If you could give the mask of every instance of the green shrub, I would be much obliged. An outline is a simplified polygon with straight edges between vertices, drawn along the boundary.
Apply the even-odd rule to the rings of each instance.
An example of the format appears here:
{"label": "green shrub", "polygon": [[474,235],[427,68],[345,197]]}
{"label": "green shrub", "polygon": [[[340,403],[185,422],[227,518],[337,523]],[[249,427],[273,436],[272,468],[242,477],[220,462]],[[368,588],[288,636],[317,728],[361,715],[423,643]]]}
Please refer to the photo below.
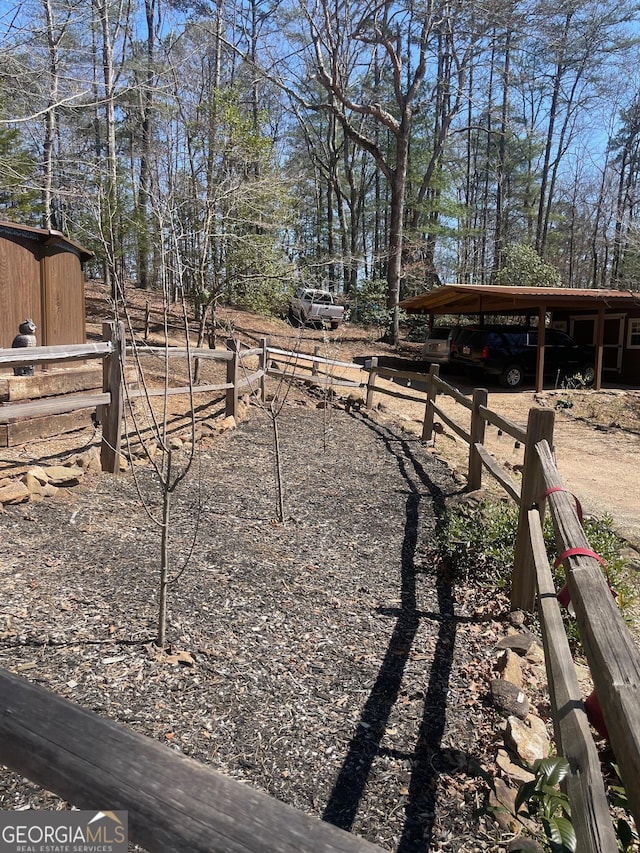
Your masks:
{"label": "green shrub", "polygon": [[[454,581],[473,582],[498,588],[509,588],[514,562],[514,552],[518,518],[518,508],[514,503],[506,501],[492,502],[487,500],[479,502],[464,502],[447,509],[440,527],[440,551],[450,570]],[[623,540],[614,532],[612,516],[606,515],[601,518],[586,518],[584,522],[585,534],[592,550],[601,556],[605,564],[605,573],[610,584],[617,594],[617,600],[623,615],[627,617],[636,597],[626,561],[622,555]],[[544,536],[550,565],[555,562],[557,551],[551,519],[547,513],[544,528]],[[561,588],[566,581],[562,565],[553,571],[556,588]],[[569,627],[569,635],[575,634],[575,628]]]}

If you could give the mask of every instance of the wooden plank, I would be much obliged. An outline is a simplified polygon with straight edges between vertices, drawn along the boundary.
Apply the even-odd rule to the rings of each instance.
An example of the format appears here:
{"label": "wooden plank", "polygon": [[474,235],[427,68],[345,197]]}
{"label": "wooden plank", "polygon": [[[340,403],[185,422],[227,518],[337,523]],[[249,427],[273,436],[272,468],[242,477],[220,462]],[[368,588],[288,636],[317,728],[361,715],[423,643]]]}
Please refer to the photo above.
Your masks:
{"label": "wooden plank", "polygon": [[480,414],[490,423],[524,444],[527,439],[527,433],[526,428],[519,425],[503,417],[485,406],[480,406]]}
{"label": "wooden plank", "polygon": [[252,392],[260,388],[260,381],[264,375],[264,371],[258,370],[252,374],[246,375],[242,375],[242,377],[238,379],[237,387],[240,392],[247,390]]}
{"label": "wooden plank", "polygon": [[59,345],[44,347],[5,349],[0,349],[0,365],[15,366],[45,363],[54,363],[82,359],[103,358],[111,352],[110,342],[95,342],[97,343]]}
{"label": "wooden plank", "polygon": [[393,368],[383,367],[378,367],[377,369],[379,375],[386,378],[414,380],[426,385],[428,380],[427,374],[404,370],[397,370]]}
{"label": "wooden plank", "polygon": [[459,390],[447,383],[438,376],[434,377],[434,381],[439,392],[451,397],[458,403],[468,409],[471,410],[473,406],[473,402],[463,395]]}
{"label": "wooden plank", "polygon": [[577,837],[577,849],[582,853],[617,853],[618,847],[601,773],[600,760],[590,729],[582,701],[575,668],[565,630],[548,561],[539,514],[535,509],[528,512],[538,592],[538,609],[540,617],[549,691],[551,699],[556,744],[559,752],[569,761],[570,773],[566,780],[566,788],[572,809],[572,821]]}
{"label": "wooden plank", "polygon": [[28,400],[43,397],[74,393],[89,390],[100,390],[102,385],[102,368],[97,368],[69,370],[60,370],[50,373],[39,373],[31,377],[12,376],[7,381],[7,397],[9,401]]}
{"label": "wooden plank", "polygon": [[436,405],[434,403],[433,408],[434,412],[438,414],[442,421],[446,424],[459,436],[469,444],[471,440],[471,435],[460,426],[441,409]]}
{"label": "wooden plank", "polygon": [[109,393],[100,393],[91,395],[68,395],[64,397],[51,399],[44,399],[26,403],[7,404],[0,406],[0,423],[12,423],[22,419],[29,418],[41,417],[75,411],[87,408],[95,408],[99,405],[109,404],[111,398]]}
{"label": "wooden plank", "polygon": [[[273,377],[302,381],[308,384],[317,385],[358,388],[365,387],[366,383],[349,380],[328,376],[312,376],[308,374],[301,374],[269,368],[266,375]],[[376,393],[381,390],[376,387]]]}
{"label": "wooden plank", "polygon": [[433,419],[433,406],[437,393],[435,381],[439,374],[439,365],[432,363],[427,380],[427,397],[421,437],[423,441],[430,441],[432,437]]}
{"label": "wooden plank", "polygon": [[476,443],[475,448],[483,464],[516,503],[520,505],[521,493],[519,485],[502,469],[494,458],[490,454],[483,445]]}
{"label": "wooden plank", "polygon": [[31,418],[14,423],[0,424],[0,446],[9,447],[21,445],[31,441],[46,438],[81,429],[91,426],[90,412],[85,410],[36,418]]}
{"label": "wooden plank", "polygon": [[[611,593],[599,562],[594,558],[582,555],[566,557],[563,563],[582,642],[629,803],[636,824],[640,825],[640,686],[640,653]],[[545,487],[562,489],[551,493],[548,498],[556,535],[556,541],[561,554],[571,548],[589,549],[589,544],[576,514],[574,498],[564,489],[547,442],[540,442],[537,446]]]}
{"label": "wooden plank", "polygon": [[486,423],[484,418],[480,413],[480,409],[486,406],[488,394],[487,390],[482,388],[475,388],[473,393],[471,419],[470,442],[468,465],[467,490],[474,491],[482,486],[482,466],[483,460],[477,448],[483,447]]}
{"label": "wooden plank", "polygon": [[229,351],[220,349],[200,348],[172,347],[157,347],[138,344],[134,346],[128,345],[125,349],[126,355],[134,356],[155,355],[162,357],[174,358],[179,357],[185,358],[188,354],[192,357],[214,360],[225,361],[231,360],[233,354]]}
{"label": "wooden plank", "polygon": [[302,360],[319,363],[356,370],[364,371],[368,370],[362,365],[351,362],[343,362],[306,353],[282,350],[277,348],[268,347],[268,356],[275,355],[288,357],[293,361]]}
{"label": "wooden plank", "polygon": [[0,716],[0,762],[82,809],[128,810],[130,840],[150,851],[189,851],[193,853],[374,853],[381,848],[293,808],[247,785],[226,777],[189,758],[109,720],[100,717],[36,685],[0,670],[0,692],[3,712]]}
{"label": "wooden plank", "polygon": [[514,569],[512,575],[511,605],[513,609],[531,611],[535,610],[535,572],[529,532],[528,511],[536,504],[542,520],[544,519],[545,506],[543,480],[536,450],[536,443],[544,438],[552,444],[555,418],[553,411],[533,407],[529,412],[527,427],[527,439],[525,446],[518,525],[515,546]]}
{"label": "wooden plank", "polygon": [[123,321],[109,321],[102,324],[103,340],[110,342],[110,354],[103,360],[103,391],[109,395],[109,402],[99,410],[99,421],[102,426],[102,435],[100,453],[102,471],[117,475],[120,469],[121,429],[123,414],[123,383],[125,364],[125,329]]}
{"label": "wooden plank", "polygon": [[126,398],[131,399],[162,396],[175,396],[186,395],[192,392],[195,397],[197,394],[226,391],[234,387],[229,383],[220,383],[213,385],[201,385],[164,388],[131,389],[126,391]]}
{"label": "wooden plank", "polygon": [[[381,387],[380,385],[375,385],[375,393],[384,394],[395,398],[402,399],[417,403],[421,405],[425,405],[425,397],[420,398],[398,391]],[[360,383],[354,383],[356,387],[360,387]],[[332,381],[337,384],[336,380]]]}

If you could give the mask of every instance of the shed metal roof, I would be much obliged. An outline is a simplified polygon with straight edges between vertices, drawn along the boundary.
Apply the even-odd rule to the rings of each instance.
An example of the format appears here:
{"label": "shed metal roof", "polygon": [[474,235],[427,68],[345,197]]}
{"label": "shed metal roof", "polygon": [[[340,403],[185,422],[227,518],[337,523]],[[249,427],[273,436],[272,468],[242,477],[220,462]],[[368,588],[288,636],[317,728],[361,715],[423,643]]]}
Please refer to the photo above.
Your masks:
{"label": "shed metal roof", "polygon": [[640,292],[603,289],[583,289],[460,284],[447,284],[430,291],[403,300],[399,306],[409,313],[441,314],[446,313],[472,314],[529,313],[537,311],[542,307],[561,308],[584,311],[597,311],[602,305],[606,309],[640,308]]}

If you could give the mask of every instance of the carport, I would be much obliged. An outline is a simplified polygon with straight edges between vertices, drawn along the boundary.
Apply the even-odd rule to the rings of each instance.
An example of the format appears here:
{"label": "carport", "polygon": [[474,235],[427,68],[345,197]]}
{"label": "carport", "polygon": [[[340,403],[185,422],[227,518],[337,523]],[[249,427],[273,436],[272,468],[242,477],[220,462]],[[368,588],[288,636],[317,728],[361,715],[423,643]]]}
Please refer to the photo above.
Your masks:
{"label": "carport", "polygon": [[[616,290],[449,284],[402,301],[399,306],[408,313],[425,314],[430,316],[447,314],[462,315],[478,315],[482,324],[486,316],[538,316],[538,329],[545,329],[547,315],[551,313],[552,323],[567,324],[569,316],[573,322],[582,317],[594,320],[587,335],[596,348],[595,389],[601,389],[605,345],[611,355],[614,347],[619,349],[616,355],[617,373],[622,374],[622,356],[626,354],[625,371],[631,381],[640,382],[640,293]],[[544,373],[544,334],[538,334],[536,373],[536,390],[542,390]],[[616,318],[617,338],[605,344],[605,328],[608,320]]]}

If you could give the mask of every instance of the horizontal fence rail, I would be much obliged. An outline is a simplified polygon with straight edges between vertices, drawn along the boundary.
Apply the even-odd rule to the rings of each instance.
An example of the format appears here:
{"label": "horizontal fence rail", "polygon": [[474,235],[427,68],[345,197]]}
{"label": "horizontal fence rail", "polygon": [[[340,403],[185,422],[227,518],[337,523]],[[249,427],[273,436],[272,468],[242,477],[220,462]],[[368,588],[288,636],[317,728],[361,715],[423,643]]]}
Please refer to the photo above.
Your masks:
{"label": "horizontal fence rail", "polygon": [[102,810],[107,802],[110,809],[128,811],[130,840],[150,851],[189,851],[193,853],[379,853],[381,848],[285,804],[247,785],[229,778],[142,735],[88,711],[40,687],[0,669],[0,693],[3,705],[0,715],[0,762],[81,808]]}
{"label": "horizontal fence rail", "polygon": [[57,363],[76,360],[84,360],[96,358],[103,358],[112,352],[112,345],[110,341],[92,343],[48,346],[44,347],[33,347],[0,349],[0,366],[14,367],[35,364]]}

